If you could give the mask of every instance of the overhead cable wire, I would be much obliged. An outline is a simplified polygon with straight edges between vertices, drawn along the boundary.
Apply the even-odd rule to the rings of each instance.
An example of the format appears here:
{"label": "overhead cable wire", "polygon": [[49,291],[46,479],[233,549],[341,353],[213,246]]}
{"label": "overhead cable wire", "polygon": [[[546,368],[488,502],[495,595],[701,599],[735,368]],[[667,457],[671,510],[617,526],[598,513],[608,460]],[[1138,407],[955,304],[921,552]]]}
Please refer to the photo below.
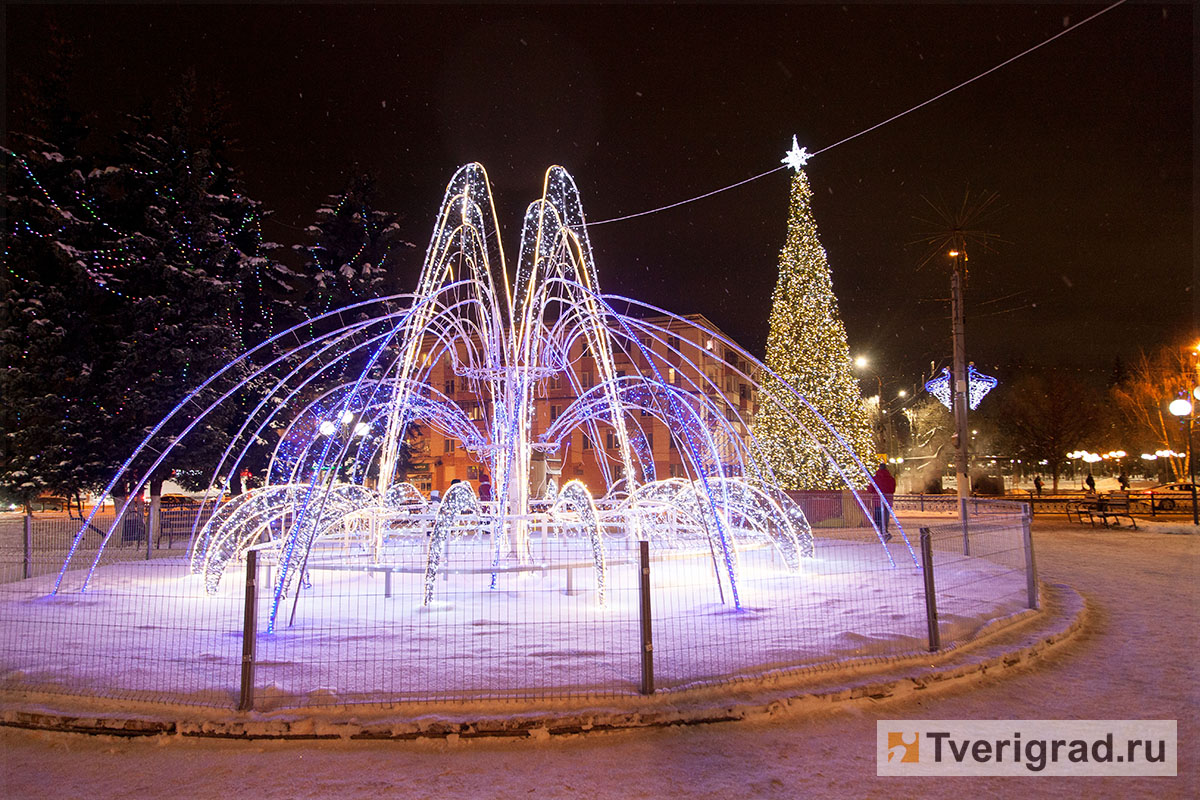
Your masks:
{"label": "overhead cable wire", "polygon": [[[1125,3],[1127,0],[1118,0],[1112,4],[1037,44],[974,76],[924,101],[854,134],[807,155],[810,159],[882,127],[939,100],[960,89],[983,78],[1067,34]],[[744,180],[705,193],[697,196],[655,208],[622,216],[585,223],[589,227],[627,220],[660,212],[695,202],[755,181],[787,168],[786,163]]]}

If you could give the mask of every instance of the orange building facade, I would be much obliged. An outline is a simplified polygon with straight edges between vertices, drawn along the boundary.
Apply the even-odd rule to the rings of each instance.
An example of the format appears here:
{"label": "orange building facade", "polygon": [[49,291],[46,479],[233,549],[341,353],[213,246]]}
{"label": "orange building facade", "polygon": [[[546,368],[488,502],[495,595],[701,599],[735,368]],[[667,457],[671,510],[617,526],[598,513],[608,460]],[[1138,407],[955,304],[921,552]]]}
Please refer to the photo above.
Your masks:
{"label": "orange building facade", "polygon": [[[641,346],[655,353],[661,380],[690,393],[705,392],[718,408],[722,408],[734,434],[745,440],[749,436],[748,425],[757,410],[758,399],[749,364],[720,341],[724,334],[702,315],[688,315],[686,323],[665,316],[646,319],[668,333],[665,343],[643,337]],[[618,439],[609,425],[598,425],[595,437],[584,425],[573,431],[557,453],[535,453],[530,476],[532,496],[541,496],[547,480],[552,479],[560,486],[571,480],[581,479],[595,497],[605,494],[607,487],[601,462],[606,459],[614,472],[619,472],[620,457]],[[412,451],[412,466],[405,478],[426,495],[433,491],[444,492],[453,480],[467,481],[477,492],[488,467],[460,442],[422,424],[408,443]],[[644,410],[636,423],[644,433],[657,478],[690,477],[685,461],[664,423]],[[562,376],[543,379],[537,387],[530,431],[533,439],[547,430],[577,399],[577,392]],[[462,379],[456,376],[448,359],[443,358],[431,366],[429,383],[464,410],[481,428],[492,411],[489,400],[484,408]],[[641,355],[614,352],[616,376],[639,375],[654,377],[649,361]],[[581,355],[578,344],[570,354],[584,391],[597,383],[597,368],[592,358]]]}

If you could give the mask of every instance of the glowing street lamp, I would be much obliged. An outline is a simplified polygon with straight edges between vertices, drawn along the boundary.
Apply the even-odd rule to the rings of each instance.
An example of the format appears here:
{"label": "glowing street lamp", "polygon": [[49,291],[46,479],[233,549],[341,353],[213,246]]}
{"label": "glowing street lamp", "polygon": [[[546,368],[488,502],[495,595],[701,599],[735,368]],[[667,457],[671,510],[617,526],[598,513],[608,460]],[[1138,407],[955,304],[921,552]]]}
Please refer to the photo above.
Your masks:
{"label": "glowing street lamp", "polygon": [[[1197,496],[1195,482],[1194,460],[1192,450],[1193,427],[1195,418],[1194,405],[1183,395],[1175,399],[1169,404],[1168,409],[1172,415],[1180,418],[1182,423],[1186,417],[1187,427],[1187,459],[1191,492],[1193,519],[1194,525],[1200,526],[1200,510],[1197,506]],[[1191,394],[1195,396],[1200,390],[1200,386],[1194,388]]]}

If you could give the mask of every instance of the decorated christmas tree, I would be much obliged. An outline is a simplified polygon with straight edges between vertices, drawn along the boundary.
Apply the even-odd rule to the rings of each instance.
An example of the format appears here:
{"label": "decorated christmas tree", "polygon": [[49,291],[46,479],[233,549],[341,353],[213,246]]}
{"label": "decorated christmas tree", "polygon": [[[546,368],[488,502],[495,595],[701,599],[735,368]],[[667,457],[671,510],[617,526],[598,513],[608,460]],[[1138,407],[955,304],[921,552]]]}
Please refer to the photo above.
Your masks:
{"label": "decorated christmas tree", "polygon": [[765,364],[779,377],[766,380],[764,385],[779,402],[762,403],[754,427],[764,464],[770,468],[778,485],[786,489],[833,490],[847,487],[831,458],[855,487],[866,484],[861,467],[820,421],[780,380],[790,385],[832,426],[869,469],[874,470],[871,427],[852,370],[845,329],[839,314],[826,255],[819,241],[811,206],[812,192],[803,167],[807,156],[796,144],[784,161],[795,169],[791,190],[786,242],[780,254],[779,275],[772,299]]}

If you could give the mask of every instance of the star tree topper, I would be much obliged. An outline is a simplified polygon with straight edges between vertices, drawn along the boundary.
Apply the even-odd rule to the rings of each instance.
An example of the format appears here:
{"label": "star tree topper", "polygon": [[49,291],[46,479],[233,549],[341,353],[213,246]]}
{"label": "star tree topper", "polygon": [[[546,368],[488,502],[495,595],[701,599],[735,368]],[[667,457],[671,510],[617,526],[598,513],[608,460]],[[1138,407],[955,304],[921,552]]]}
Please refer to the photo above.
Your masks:
{"label": "star tree topper", "polygon": [[793,169],[795,172],[799,172],[813,155],[807,153],[805,148],[801,148],[798,144],[797,136],[794,134],[792,148],[785,155],[781,162]]}

